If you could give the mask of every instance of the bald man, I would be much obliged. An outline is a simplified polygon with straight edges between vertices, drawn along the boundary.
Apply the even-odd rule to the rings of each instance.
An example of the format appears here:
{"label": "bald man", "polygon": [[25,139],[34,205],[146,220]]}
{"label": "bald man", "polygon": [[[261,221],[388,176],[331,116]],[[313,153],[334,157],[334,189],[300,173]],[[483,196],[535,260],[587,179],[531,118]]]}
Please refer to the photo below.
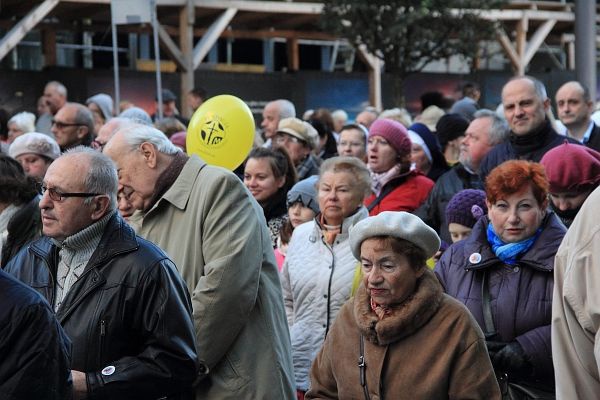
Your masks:
{"label": "bald man", "polygon": [[569,81],[560,87],[555,96],[558,116],[560,120],[566,127],[568,136],[589,147],[600,152],[600,127],[596,126],[591,117],[594,108],[594,104],[590,97],[589,90],[579,82],[575,81]]}

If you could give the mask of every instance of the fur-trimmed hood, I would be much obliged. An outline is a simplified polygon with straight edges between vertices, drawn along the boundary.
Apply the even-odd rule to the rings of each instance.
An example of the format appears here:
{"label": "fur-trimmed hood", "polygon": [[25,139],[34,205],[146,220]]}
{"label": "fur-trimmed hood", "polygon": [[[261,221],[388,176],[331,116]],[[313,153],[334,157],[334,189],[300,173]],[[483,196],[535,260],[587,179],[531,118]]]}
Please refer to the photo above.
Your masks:
{"label": "fur-trimmed hood", "polygon": [[370,297],[363,283],[358,288],[354,302],[354,317],[361,333],[372,343],[384,346],[397,341],[412,334],[429,321],[432,316],[436,313],[442,301],[443,291],[436,277],[429,269],[425,268],[425,272],[418,281],[415,292],[403,303],[392,307],[391,315],[387,316],[381,321],[370,306]]}

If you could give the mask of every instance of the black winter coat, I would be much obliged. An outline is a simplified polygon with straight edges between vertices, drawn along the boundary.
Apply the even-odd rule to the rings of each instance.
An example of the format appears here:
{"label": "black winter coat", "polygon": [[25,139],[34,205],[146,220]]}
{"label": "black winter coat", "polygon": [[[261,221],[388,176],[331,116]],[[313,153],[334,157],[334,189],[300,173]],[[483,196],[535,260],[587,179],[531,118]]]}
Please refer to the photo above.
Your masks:
{"label": "black winter coat", "polygon": [[511,132],[509,135],[509,140],[496,145],[489,151],[482,161],[480,166],[479,175],[484,183],[491,170],[502,163],[508,160],[517,159],[539,162],[545,153],[566,141],[576,144],[581,144],[577,140],[563,136],[554,131],[550,123],[546,120],[544,124],[535,132],[524,136],[518,136]]}
{"label": "black winter coat", "polygon": [[[90,397],[96,399],[151,399],[179,395],[188,391],[196,375],[197,363],[194,332],[191,316],[191,303],[187,289],[174,264],[157,246],[137,236],[116,212],[108,222],[100,242],[81,275],[68,292],[57,312],[57,317],[73,343],[72,369],[85,372]],[[7,272],[33,287],[52,304],[55,296],[55,282],[58,263],[58,248],[45,236],[21,251],[6,267]]]}
{"label": "black winter coat", "polygon": [[59,400],[69,399],[72,391],[70,376],[70,342],[46,301],[32,289],[0,270],[0,399],[26,399]]}

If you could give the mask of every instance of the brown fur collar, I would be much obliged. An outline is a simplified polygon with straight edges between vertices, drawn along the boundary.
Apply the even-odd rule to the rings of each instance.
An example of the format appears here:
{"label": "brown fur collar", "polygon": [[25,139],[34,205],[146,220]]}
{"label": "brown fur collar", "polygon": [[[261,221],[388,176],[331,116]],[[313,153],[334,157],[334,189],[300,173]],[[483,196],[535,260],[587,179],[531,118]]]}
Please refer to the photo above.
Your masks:
{"label": "brown fur collar", "polygon": [[361,333],[371,342],[377,345],[387,345],[412,334],[427,322],[437,311],[441,303],[443,294],[442,288],[434,274],[428,268],[418,281],[416,291],[403,303],[392,307],[392,314],[380,321],[370,306],[370,297],[362,282],[357,291],[354,301],[354,316]]}

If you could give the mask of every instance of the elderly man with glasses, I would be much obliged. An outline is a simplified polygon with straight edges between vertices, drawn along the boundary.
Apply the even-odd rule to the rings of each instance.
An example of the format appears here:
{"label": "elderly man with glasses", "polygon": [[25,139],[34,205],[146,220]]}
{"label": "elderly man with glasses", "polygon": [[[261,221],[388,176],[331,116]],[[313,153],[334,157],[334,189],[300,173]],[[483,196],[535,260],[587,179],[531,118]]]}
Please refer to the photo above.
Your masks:
{"label": "elderly man with glasses", "polygon": [[43,195],[40,204],[44,236],[21,250],[7,266],[6,271],[41,293],[55,310],[57,318],[73,344],[72,358],[73,398],[116,399],[155,398],[180,398],[189,391],[196,374],[196,355],[189,294],[172,261],[155,245],[138,237],[116,212],[118,178],[114,163],[100,152],[81,146],[66,152],[49,167],[42,184]]}
{"label": "elderly man with glasses", "polygon": [[52,126],[51,130],[62,151],[75,147],[79,145],[90,146],[94,137],[94,121],[93,116],[89,109],[83,105],[78,103],[67,103],[60,108],[52,120]]}

